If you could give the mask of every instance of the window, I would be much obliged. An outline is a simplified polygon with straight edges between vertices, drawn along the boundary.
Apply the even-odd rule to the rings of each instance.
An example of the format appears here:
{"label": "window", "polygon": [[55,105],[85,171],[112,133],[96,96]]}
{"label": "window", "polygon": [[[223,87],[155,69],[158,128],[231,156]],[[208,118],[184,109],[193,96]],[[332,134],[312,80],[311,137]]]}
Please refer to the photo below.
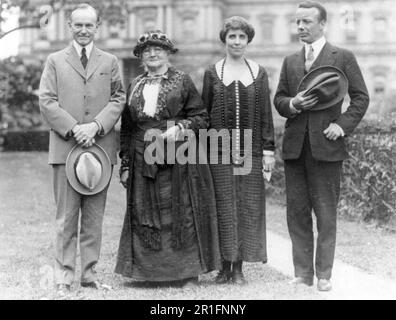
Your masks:
{"label": "window", "polygon": [[349,14],[344,17],[344,24],[343,24],[345,32],[345,38],[346,42],[353,43],[357,42],[358,38],[359,22],[360,17],[360,13],[359,13],[352,11]]}
{"label": "window", "polygon": [[378,97],[379,96],[383,96],[385,93],[386,88],[385,81],[385,77],[381,76],[376,76],[374,80],[374,95]]}
{"label": "window", "polygon": [[274,42],[273,41],[273,29],[274,19],[272,16],[266,15],[262,15],[264,16],[260,16],[260,23],[261,27],[262,37],[263,42],[268,43]]}
{"label": "window", "polygon": [[385,14],[383,13],[381,14],[376,14],[374,15],[373,28],[373,40],[376,42],[384,42],[387,40],[388,28],[388,20]]}
{"label": "window", "polygon": [[179,36],[180,37],[182,38],[184,42],[192,42],[197,39],[197,31],[199,23],[196,18],[199,16],[199,10],[192,8],[188,8],[190,9],[184,9],[180,11],[179,12],[181,26]]}

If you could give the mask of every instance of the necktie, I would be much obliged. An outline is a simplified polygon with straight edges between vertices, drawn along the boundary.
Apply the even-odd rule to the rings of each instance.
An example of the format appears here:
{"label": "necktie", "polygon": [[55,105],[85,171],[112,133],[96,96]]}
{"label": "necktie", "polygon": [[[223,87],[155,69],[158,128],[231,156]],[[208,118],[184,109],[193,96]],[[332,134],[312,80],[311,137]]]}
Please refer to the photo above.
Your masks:
{"label": "necktie", "polygon": [[80,59],[82,64],[84,68],[85,69],[87,65],[88,61],[88,59],[86,55],[86,49],[87,48],[83,47],[81,53],[81,57]]}
{"label": "necktie", "polygon": [[310,44],[308,51],[308,52],[305,63],[305,70],[308,72],[312,65],[314,61],[314,57],[312,44],[311,46]]}

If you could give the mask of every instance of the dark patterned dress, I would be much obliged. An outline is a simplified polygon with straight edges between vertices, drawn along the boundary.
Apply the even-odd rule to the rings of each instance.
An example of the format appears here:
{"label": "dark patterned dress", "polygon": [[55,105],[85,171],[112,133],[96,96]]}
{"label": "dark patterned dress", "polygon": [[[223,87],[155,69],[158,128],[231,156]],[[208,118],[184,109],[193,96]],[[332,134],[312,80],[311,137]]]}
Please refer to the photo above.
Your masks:
{"label": "dark patterned dress", "polygon": [[[212,178],[208,165],[154,163],[150,164],[145,161],[144,152],[148,144],[143,138],[148,129],[167,130],[167,121],[180,122],[187,129],[191,129],[195,132],[208,126],[208,114],[190,77],[186,74],[173,68],[169,68],[162,78],[151,79],[145,74],[136,78],[129,87],[127,93],[127,102],[121,121],[121,147],[120,156],[122,160],[121,170],[129,167],[130,177],[127,192],[127,209],[121,236],[115,272],[138,280],[155,281],[166,281],[186,279],[207,272],[219,269],[220,260],[217,219]],[[144,85],[153,81],[160,81],[156,113],[152,117],[143,113],[144,102],[143,91]]]}
{"label": "dark patterned dress", "polygon": [[[239,141],[242,154],[248,154],[244,145],[243,133],[245,129],[252,129],[253,140],[251,149],[252,161],[252,171],[247,175],[233,175],[233,169],[238,166],[231,159],[229,164],[220,163],[210,165],[214,181],[218,216],[221,255],[223,260],[230,261],[236,261],[241,260],[250,262],[267,261],[266,246],[265,190],[262,168],[262,162],[263,150],[274,151],[274,132],[268,85],[268,79],[265,69],[260,66],[255,82],[246,87],[239,81],[234,81],[227,86],[224,85],[216,71],[216,65],[212,65],[205,71],[202,96],[210,117],[210,127],[218,130],[225,129],[234,129],[238,126],[241,130]],[[237,142],[231,138],[231,146]]]}

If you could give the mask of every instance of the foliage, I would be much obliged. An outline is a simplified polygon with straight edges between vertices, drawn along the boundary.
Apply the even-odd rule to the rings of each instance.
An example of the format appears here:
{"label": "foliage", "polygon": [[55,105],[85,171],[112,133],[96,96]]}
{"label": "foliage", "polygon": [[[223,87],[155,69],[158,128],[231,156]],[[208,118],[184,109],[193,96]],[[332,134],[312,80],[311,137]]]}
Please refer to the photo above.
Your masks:
{"label": "foliage", "polygon": [[25,129],[39,127],[42,123],[38,103],[37,91],[43,66],[41,61],[27,63],[20,58],[16,57],[12,57],[0,61],[0,79],[1,83],[0,104],[0,122],[7,124],[9,129]]}
{"label": "foliage", "polygon": [[26,7],[29,3],[29,0],[0,0],[0,35],[1,33],[1,29],[2,23],[6,21],[8,17],[8,13],[14,8],[18,7],[22,9]]}
{"label": "foliage", "polygon": [[386,224],[396,218],[396,135],[396,122],[393,121],[394,117],[387,117],[389,118],[374,122],[363,121],[355,133],[348,140],[348,147],[350,156],[344,163],[342,185],[339,209],[342,214],[367,221],[375,221],[381,224]]}
{"label": "foliage", "polygon": [[[343,169],[339,207],[340,214],[348,218],[381,224],[388,224],[392,229],[396,219],[396,120],[396,113],[375,121],[363,121],[351,136],[347,138],[347,146],[350,157],[343,164]],[[283,165],[281,158],[281,144],[283,132],[283,128],[276,128],[276,168],[272,176],[272,181],[267,184],[267,191],[272,195],[285,197],[285,185]]]}

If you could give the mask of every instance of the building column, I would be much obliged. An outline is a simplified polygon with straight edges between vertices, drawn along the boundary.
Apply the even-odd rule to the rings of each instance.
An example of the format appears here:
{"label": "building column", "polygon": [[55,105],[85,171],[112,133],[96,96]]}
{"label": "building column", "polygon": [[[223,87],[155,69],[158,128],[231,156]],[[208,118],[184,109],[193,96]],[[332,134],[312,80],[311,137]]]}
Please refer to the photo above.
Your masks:
{"label": "building column", "polygon": [[57,23],[58,29],[58,39],[62,41],[63,40],[65,39],[65,30],[67,26],[66,25],[65,12],[64,10],[60,10],[58,13],[58,19]]}
{"label": "building column", "polygon": [[370,43],[372,38],[372,26],[373,24],[372,17],[369,10],[365,9],[367,10],[362,10],[360,20],[360,28],[359,32],[360,40],[363,43]]}
{"label": "building column", "polygon": [[161,5],[157,7],[157,24],[159,29],[164,32],[164,13],[165,9],[164,6]]}
{"label": "building column", "polygon": [[208,17],[210,17],[208,23],[209,32],[208,33],[210,36],[210,40],[218,40],[218,32],[220,31],[222,23],[223,23],[223,19],[221,11],[220,6],[211,6],[209,7],[208,8]]}
{"label": "building column", "polygon": [[166,29],[165,33],[172,39],[174,38],[173,31],[173,9],[171,6],[167,6],[166,9]]}
{"label": "building column", "polygon": [[273,41],[275,45],[284,45],[289,43],[290,41],[290,24],[289,15],[280,14],[275,17],[273,27],[275,31],[276,29],[276,36],[273,37]]}
{"label": "building column", "polygon": [[133,11],[129,13],[128,24],[128,37],[129,39],[133,39],[136,38],[136,16],[134,12]]}

